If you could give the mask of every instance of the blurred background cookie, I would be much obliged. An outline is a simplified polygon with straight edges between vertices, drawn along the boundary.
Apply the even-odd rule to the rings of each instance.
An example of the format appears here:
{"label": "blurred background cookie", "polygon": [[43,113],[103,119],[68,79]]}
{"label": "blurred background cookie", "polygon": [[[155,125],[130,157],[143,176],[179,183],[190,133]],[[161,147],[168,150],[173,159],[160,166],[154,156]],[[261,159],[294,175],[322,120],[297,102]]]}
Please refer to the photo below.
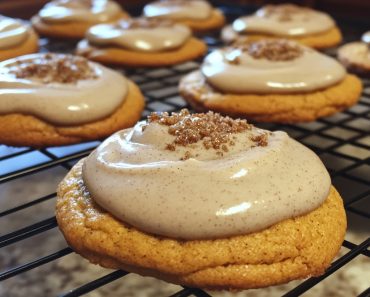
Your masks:
{"label": "blurred background cookie", "polygon": [[175,23],[169,20],[145,18],[136,18],[138,19],[121,20],[114,24],[109,24],[97,25],[90,28],[86,34],[86,38],[78,43],[76,53],[97,62],[135,67],[155,67],[172,65],[195,59],[205,54],[207,50],[205,42],[192,36],[192,32],[187,26]]}
{"label": "blurred background cookie", "polygon": [[338,48],[338,58],[342,63],[344,65],[348,68],[348,70],[359,74],[368,75],[370,74],[370,30],[369,32],[364,33],[361,41],[348,43]]}
{"label": "blurred background cookie", "polygon": [[299,122],[312,121],[320,117],[327,116],[349,107],[358,102],[362,89],[362,83],[356,76],[347,74],[343,66],[334,59],[321,53],[292,41],[281,39],[269,39],[246,43],[242,45],[215,50],[206,57],[199,71],[192,72],[182,79],[179,86],[180,94],[197,110],[214,110],[225,114],[243,116],[256,121],[269,122]]}
{"label": "blurred background cookie", "polygon": [[0,61],[15,57],[22,55],[33,53],[38,51],[38,37],[34,30],[31,27],[20,20],[15,19],[0,15]]}
{"label": "blurred background cookie", "polygon": [[0,143],[15,146],[25,146],[38,147],[62,145],[97,139],[107,136],[118,130],[131,126],[140,118],[144,103],[143,97],[138,87],[119,73],[87,60],[81,57],[59,54],[34,54],[11,59],[0,63],[0,83],[3,89],[0,102]]}
{"label": "blurred background cookie", "polygon": [[44,36],[56,38],[78,39],[83,38],[88,28],[96,24],[103,23],[110,23],[122,18],[130,16],[121,8],[119,4],[112,0],[55,0],[46,4],[31,20],[33,26],[37,32]]}
{"label": "blurred background cookie", "polygon": [[165,0],[163,1],[157,1],[149,3],[144,6],[143,13],[144,16],[152,18],[167,19],[186,25],[192,29],[194,33],[198,34],[201,33],[209,33],[222,27],[225,23],[225,19],[221,10],[212,7],[212,5],[206,1],[202,0],[195,0],[191,1],[183,0]]}
{"label": "blurred background cookie", "polygon": [[235,20],[232,24],[225,27],[222,31],[222,38],[227,44],[236,41],[242,42],[243,39],[251,41],[266,38],[287,38],[301,43],[307,46],[319,49],[323,49],[335,46],[340,43],[342,39],[340,31],[335,22],[328,14],[305,7],[298,6],[293,4],[282,4],[278,5],[267,5],[259,9],[252,15],[240,17]]}

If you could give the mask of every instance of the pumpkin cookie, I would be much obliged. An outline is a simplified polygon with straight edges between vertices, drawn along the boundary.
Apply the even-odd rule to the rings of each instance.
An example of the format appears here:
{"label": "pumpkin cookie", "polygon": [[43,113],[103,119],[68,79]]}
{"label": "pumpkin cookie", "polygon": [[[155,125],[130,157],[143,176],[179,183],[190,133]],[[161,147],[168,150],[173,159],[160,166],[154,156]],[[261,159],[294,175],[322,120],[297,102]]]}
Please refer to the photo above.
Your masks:
{"label": "pumpkin cookie", "polygon": [[120,8],[119,4],[111,0],[55,0],[48,3],[42,8],[38,14],[31,19],[32,24],[37,32],[44,36],[54,38],[79,39],[83,38],[87,30],[92,26],[101,23],[111,23],[123,18],[129,18],[128,14]]}
{"label": "pumpkin cookie", "polygon": [[370,31],[363,34],[362,38],[362,42],[352,42],[339,47],[338,52],[338,58],[345,67],[347,67],[349,71],[365,75],[370,75]]}
{"label": "pumpkin cookie", "polygon": [[195,59],[205,54],[207,50],[206,44],[202,41],[191,36],[191,32],[188,27],[165,20],[142,18],[136,19],[122,20],[112,25],[105,24],[92,27],[88,30],[85,40],[80,41],[77,47],[76,53],[92,60],[106,64],[114,64],[135,67],[152,67],[172,65]]}
{"label": "pumpkin cookie", "polygon": [[0,61],[15,57],[21,55],[33,53],[38,51],[38,37],[34,30],[28,26],[22,23],[21,21],[0,15]]}
{"label": "pumpkin cookie", "polygon": [[255,121],[268,122],[299,122],[312,121],[318,118],[333,114],[354,105],[359,99],[362,89],[362,82],[355,76],[347,74],[345,70],[337,61],[314,50],[303,46],[292,41],[268,39],[248,43],[243,45],[226,48],[214,51],[205,58],[200,70],[190,73],[181,80],[179,88],[182,96],[197,110],[213,110],[229,115],[246,117]]}
{"label": "pumpkin cookie", "polygon": [[282,4],[278,5],[267,5],[258,10],[254,15],[241,17],[235,20],[232,25],[228,25],[222,30],[221,37],[226,43],[252,41],[268,38],[283,38],[290,39],[316,49],[326,49],[338,45],[342,39],[341,32],[335,24],[334,20],[327,14],[304,7],[297,6],[292,4]]}
{"label": "pumpkin cookie", "polygon": [[212,113],[191,115],[185,110],[175,114],[152,114],[147,122],[140,122],[132,129],[120,131],[101,144],[91,155],[74,166],[58,187],[56,215],[59,226],[67,241],[75,251],[93,262],[108,268],[123,269],[143,275],[153,276],[176,284],[213,289],[243,289],[263,287],[323,273],[337,253],[343,240],[346,228],[346,220],[342,199],[332,186],[328,173],[318,157],[310,150],[280,131],[272,132],[253,127],[244,120],[235,120]]}
{"label": "pumpkin cookie", "polygon": [[66,145],[105,137],[120,129],[130,127],[139,119],[144,106],[143,96],[136,85],[118,73],[114,71],[80,57],[58,54],[35,54],[23,56],[0,63],[0,84],[5,91],[1,93],[0,108],[0,143],[5,145],[40,147]]}
{"label": "pumpkin cookie", "polygon": [[147,4],[144,8],[143,15],[147,17],[171,20],[185,25],[191,28],[194,33],[203,34],[219,29],[225,24],[225,18],[221,11],[212,7],[208,2],[201,0],[194,0],[190,1],[186,0],[166,0],[164,1],[157,1]]}

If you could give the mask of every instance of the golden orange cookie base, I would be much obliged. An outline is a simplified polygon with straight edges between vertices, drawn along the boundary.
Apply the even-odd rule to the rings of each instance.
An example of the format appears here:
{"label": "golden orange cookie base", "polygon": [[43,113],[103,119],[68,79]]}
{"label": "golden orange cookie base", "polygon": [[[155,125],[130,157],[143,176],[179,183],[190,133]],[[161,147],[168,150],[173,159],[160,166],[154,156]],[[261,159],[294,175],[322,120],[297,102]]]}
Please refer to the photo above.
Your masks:
{"label": "golden orange cookie base", "polygon": [[148,67],[169,66],[196,59],[204,55],[207,51],[207,46],[202,40],[192,37],[181,47],[170,51],[149,53],[129,50],[113,47],[96,47],[89,44],[87,40],[82,40],[77,47],[76,54],[83,56],[89,59],[103,64],[114,65],[120,65],[132,67]]}
{"label": "golden orange cookie base", "polygon": [[[145,233],[117,219],[102,209],[93,201],[84,185],[81,172],[84,160],[80,160],[71,170],[58,187],[56,215],[59,226],[67,241],[74,250],[92,262],[108,268],[123,269],[143,275],[152,276],[181,285],[211,289],[243,289],[256,288],[279,284],[294,280],[322,274],[330,264],[340,248],[346,229],[346,217],[341,198],[333,186],[323,205],[308,214],[278,223],[260,232],[227,238],[210,240],[194,240],[190,241],[165,238]],[[126,195],[123,189],[122,195]]]}
{"label": "golden orange cookie base", "polygon": [[272,122],[289,123],[314,121],[318,118],[328,116],[341,111],[355,104],[359,100],[362,90],[362,81],[354,75],[349,74],[339,83],[333,86],[320,90],[306,93],[290,94],[226,94],[219,92],[206,83],[203,75],[198,71],[194,71],[183,78],[180,82],[179,89],[180,93],[189,104],[197,111],[202,111],[213,110],[227,115],[244,117],[248,119],[260,122]]}
{"label": "golden orange cookie base", "polygon": [[39,47],[38,44],[38,36],[34,30],[30,28],[29,35],[25,41],[19,45],[12,47],[11,47],[4,49],[0,49],[0,61],[1,61],[27,54],[35,53],[37,52]]}
{"label": "golden orange cookie base", "polygon": [[[241,37],[247,41],[255,41],[268,38],[268,39],[279,38],[283,38],[292,40],[298,42],[302,44],[319,50],[324,49],[330,48],[339,45],[342,40],[342,35],[339,28],[335,27],[323,33],[316,34],[300,37],[281,37],[269,35],[259,34],[246,34],[245,36]],[[231,40],[227,42],[232,42]]]}
{"label": "golden orange cookie base", "polygon": [[[31,20],[32,25],[34,28],[40,35],[51,38],[70,39],[75,40],[84,38],[86,31],[92,26],[96,25],[98,23],[84,22],[75,22],[53,23],[47,23],[42,21],[40,17],[36,15],[36,16],[32,17]],[[107,23],[113,23],[121,19],[125,19],[130,17],[126,12],[122,12]]]}
{"label": "golden orange cookie base", "polygon": [[87,141],[94,140],[106,137],[119,130],[133,126],[140,118],[144,105],[144,98],[137,85],[130,81],[129,84],[129,91],[126,98],[118,109],[111,115],[103,119],[94,122],[73,126],[57,126],[42,120],[32,115],[21,114],[17,113],[0,115],[0,143],[12,146],[29,146],[38,148],[49,146],[56,146],[72,144]]}

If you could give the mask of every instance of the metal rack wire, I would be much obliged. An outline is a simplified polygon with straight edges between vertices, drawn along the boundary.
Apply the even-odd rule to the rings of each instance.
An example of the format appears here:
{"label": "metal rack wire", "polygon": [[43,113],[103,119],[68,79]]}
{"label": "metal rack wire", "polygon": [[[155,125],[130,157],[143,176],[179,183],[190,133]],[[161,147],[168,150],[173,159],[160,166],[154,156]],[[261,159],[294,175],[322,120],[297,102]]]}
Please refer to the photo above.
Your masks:
{"label": "metal rack wire", "polygon": [[[293,125],[282,125],[272,124],[258,125],[274,130],[286,130],[290,135],[313,149],[321,158],[329,170],[333,183],[339,190],[344,198],[346,211],[361,217],[370,225],[370,209],[366,209],[363,205],[370,200],[370,80],[364,80],[364,92],[359,103],[355,106],[348,110],[328,118],[324,118],[312,123]],[[48,148],[37,150],[29,148],[13,148],[0,146],[0,185],[56,167],[71,168],[74,162],[88,155],[99,142],[93,142],[74,147],[57,149],[53,148]],[[174,111],[186,107],[186,103],[178,96],[177,83],[181,76],[198,67],[199,62],[190,62],[169,68],[128,70],[123,72],[140,86],[145,95],[147,104],[143,117],[152,111]],[[348,251],[345,255],[336,260],[322,276],[308,279],[283,296],[299,296],[360,255],[370,257],[370,238],[368,238],[358,245],[348,241],[344,241],[343,245]],[[0,236],[0,250],[5,247],[57,227],[56,218],[53,216]],[[19,266],[15,266],[0,272],[0,282],[73,253],[70,247],[55,251],[43,257],[32,260]],[[117,270],[83,285],[59,296],[65,297],[80,296],[125,276],[128,272]],[[0,210],[0,217],[5,219],[9,216],[25,209],[31,208],[41,203],[55,198],[56,193],[51,193],[14,207]],[[186,296],[210,296],[207,292],[194,288],[184,288],[171,296],[181,297]],[[220,45],[216,37],[205,37],[206,42],[212,47]],[[45,49],[58,49],[57,43],[51,46],[46,41]],[[358,296],[370,296],[370,287]],[[236,12],[228,7],[224,10],[231,15]],[[63,44],[63,51],[70,49]]]}

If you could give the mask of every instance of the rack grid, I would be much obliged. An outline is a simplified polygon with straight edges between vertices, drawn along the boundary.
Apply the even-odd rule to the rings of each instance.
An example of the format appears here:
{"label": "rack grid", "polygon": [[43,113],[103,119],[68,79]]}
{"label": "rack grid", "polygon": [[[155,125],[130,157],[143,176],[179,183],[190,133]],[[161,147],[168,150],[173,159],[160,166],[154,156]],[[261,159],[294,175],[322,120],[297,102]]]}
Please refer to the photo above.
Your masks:
{"label": "rack grid", "polygon": [[[363,79],[364,91],[358,104],[345,111],[329,117],[310,123],[292,125],[270,124],[257,124],[258,126],[272,130],[283,130],[315,151],[326,165],[331,175],[332,181],[344,198],[346,211],[362,218],[370,225],[370,210],[367,206],[370,200],[370,80]],[[68,171],[75,162],[89,154],[101,141],[97,141],[69,147],[37,149],[0,146],[0,186],[22,178],[46,171],[51,168],[60,167]],[[188,106],[178,94],[177,85],[180,78],[187,73],[198,68],[200,61],[194,61],[167,68],[129,70],[119,69],[139,85],[146,98],[146,108],[143,114],[143,118],[152,111],[176,111]],[[283,296],[299,296],[360,255],[370,258],[370,237],[358,244],[345,240],[342,245],[349,251],[333,262],[324,275],[307,279],[296,287],[288,292]],[[40,234],[57,227],[56,219],[53,215],[37,222],[0,235],[0,254],[3,248]],[[0,282],[73,253],[71,248],[67,247],[52,252],[40,258],[34,259],[20,265],[15,265],[0,271]],[[70,297],[83,295],[129,274],[128,272],[117,270],[83,285],[68,292],[61,292],[59,296]],[[57,195],[53,192],[5,209],[0,209],[0,219],[4,220],[16,213],[36,206],[47,201],[55,199]],[[212,295],[200,289],[185,287],[171,296],[196,296],[201,297]],[[47,40],[43,40],[43,50],[70,52],[73,46],[63,43],[56,43],[50,44]],[[221,45],[220,41],[214,36],[203,37],[211,49]],[[231,18],[241,13],[241,10],[232,10],[229,6],[223,9]],[[357,296],[370,296],[370,287]],[[356,27],[350,32],[357,31],[359,37],[362,32],[362,28]],[[354,39],[352,35],[345,38]],[[328,53],[334,55],[335,50]],[[125,286],[123,278],[121,285]]]}

